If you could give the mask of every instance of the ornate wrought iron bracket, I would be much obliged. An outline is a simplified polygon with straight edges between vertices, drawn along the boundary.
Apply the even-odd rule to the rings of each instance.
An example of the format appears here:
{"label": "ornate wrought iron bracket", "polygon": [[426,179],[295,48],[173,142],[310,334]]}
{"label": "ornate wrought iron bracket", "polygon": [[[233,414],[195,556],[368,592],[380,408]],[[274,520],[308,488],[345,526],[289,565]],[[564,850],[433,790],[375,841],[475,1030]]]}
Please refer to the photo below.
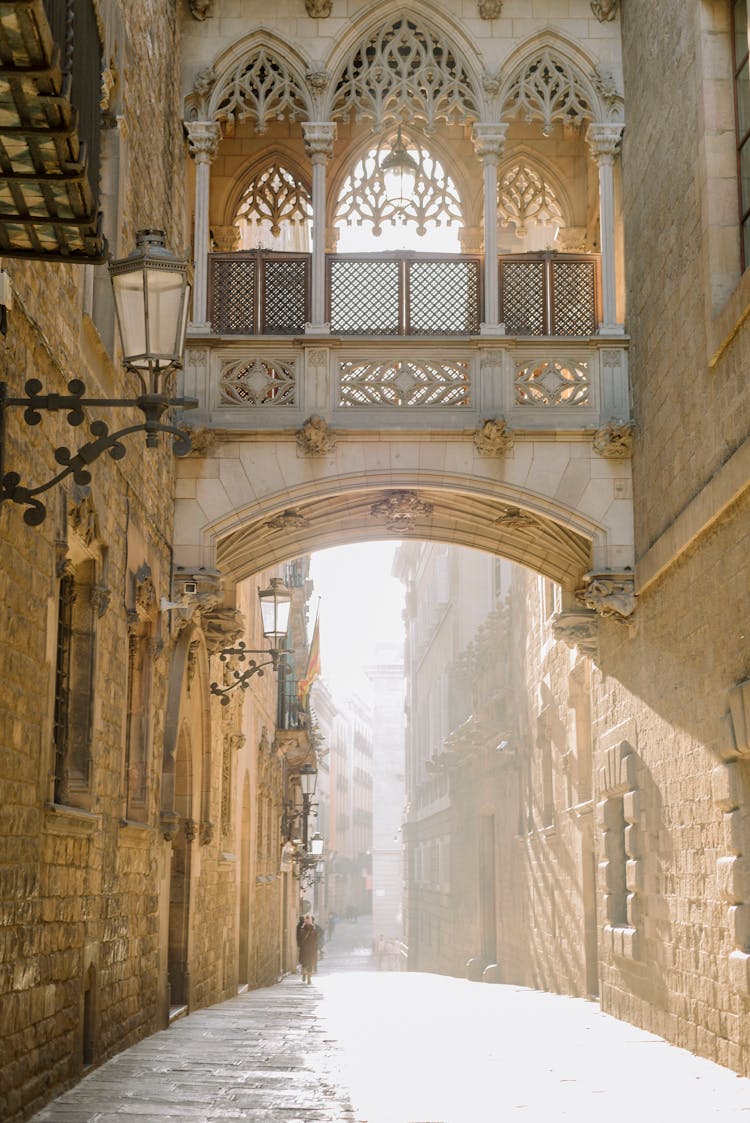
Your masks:
{"label": "ornate wrought iron bracket", "polygon": [[[222,650],[219,654],[222,662],[226,662],[231,658],[237,658],[242,664],[248,658],[248,666],[243,669],[234,668],[230,670],[235,680],[228,685],[222,687],[216,682],[210,683],[210,693],[220,697],[222,705],[228,705],[230,700],[228,696],[232,691],[239,687],[245,690],[249,687],[250,679],[256,675],[262,677],[266,668],[270,666],[275,671],[282,675],[289,673],[290,667],[282,661],[284,657],[292,653],[273,648],[267,651],[246,648],[244,642],[240,641],[236,646]],[[249,658],[248,656],[258,654],[269,656],[263,663]]]}
{"label": "ornate wrought iron bracket", "polygon": [[[157,433],[171,433],[175,438],[173,449],[176,455],[185,456],[191,449],[189,436],[185,431],[162,421],[165,412],[172,407],[184,409],[196,408],[199,402],[190,398],[169,398],[161,394],[145,393],[134,399],[85,398],[85,384],[78,378],[68,382],[68,394],[42,393],[42,382],[31,378],[25,385],[26,397],[13,397],[8,395],[6,383],[0,383],[0,502],[6,500],[25,505],[24,520],[30,526],[40,525],[46,517],[46,506],[37,498],[71,474],[78,485],[90,484],[89,466],[106,451],[114,461],[121,459],[127,454],[122,439],[136,432],[146,432],[146,447],[157,447]],[[53,456],[62,469],[45,483],[35,487],[22,486],[18,472],[4,472],[5,410],[9,407],[23,407],[25,424],[32,426],[41,424],[43,412],[67,411],[66,422],[75,428],[85,421],[84,407],[107,408],[137,407],[144,416],[144,421],[110,433],[108,425],[102,420],[95,420],[88,425],[93,439],[74,451],[65,446],[58,447]]]}

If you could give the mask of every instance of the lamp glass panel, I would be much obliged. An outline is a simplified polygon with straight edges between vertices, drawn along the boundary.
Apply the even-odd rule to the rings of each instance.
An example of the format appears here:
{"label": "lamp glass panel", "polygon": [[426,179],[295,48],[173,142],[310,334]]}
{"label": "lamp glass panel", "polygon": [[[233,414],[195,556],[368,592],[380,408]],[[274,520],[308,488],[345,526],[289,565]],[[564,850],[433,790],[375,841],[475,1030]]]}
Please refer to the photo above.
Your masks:
{"label": "lamp glass panel", "polygon": [[166,362],[176,361],[180,355],[180,348],[183,332],[183,311],[186,281],[185,271],[145,268],[148,320],[148,352],[154,358],[162,359]]}
{"label": "lamp glass panel", "polygon": [[113,277],[113,288],[124,359],[128,362],[133,358],[145,355],[147,347],[146,327],[144,313],[144,281],[143,272],[139,269],[132,272],[125,272]]}
{"label": "lamp glass panel", "polygon": [[324,845],[323,837],[316,833],[310,841],[310,853],[316,857],[322,856]]}
{"label": "lamp glass panel", "polygon": [[259,593],[261,607],[262,625],[264,636],[270,640],[284,639],[288,632],[291,601],[291,594],[284,589],[272,588]]}
{"label": "lamp glass panel", "polygon": [[302,792],[304,796],[311,796],[314,794],[317,780],[317,770],[309,766],[303,766],[300,770],[300,781]]}

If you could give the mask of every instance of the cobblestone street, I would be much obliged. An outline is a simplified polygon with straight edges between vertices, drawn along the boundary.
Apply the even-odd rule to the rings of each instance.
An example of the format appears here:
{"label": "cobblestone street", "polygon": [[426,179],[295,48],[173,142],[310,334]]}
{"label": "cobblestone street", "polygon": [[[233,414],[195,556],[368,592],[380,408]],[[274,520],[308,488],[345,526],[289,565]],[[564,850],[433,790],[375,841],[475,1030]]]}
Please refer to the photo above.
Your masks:
{"label": "cobblestone street", "polygon": [[559,1120],[655,1123],[674,1118],[683,1123],[725,1123],[750,1119],[750,1081],[603,1014],[594,1003],[505,986],[482,985],[445,977],[374,970],[367,922],[339,925],[312,985],[303,985],[299,975],[190,1015],[110,1061],[34,1117],[34,1123],[152,1123],[167,1119],[196,1123],[242,1120],[252,1123],[406,1123],[555,1123]]}

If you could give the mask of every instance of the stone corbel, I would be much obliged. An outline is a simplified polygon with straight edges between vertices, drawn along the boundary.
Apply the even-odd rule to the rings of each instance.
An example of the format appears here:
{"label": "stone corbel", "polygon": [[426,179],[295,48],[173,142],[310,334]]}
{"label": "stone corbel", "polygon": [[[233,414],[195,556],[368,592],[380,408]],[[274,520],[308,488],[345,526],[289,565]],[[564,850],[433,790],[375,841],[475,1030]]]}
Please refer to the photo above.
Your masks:
{"label": "stone corbel", "polygon": [[576,591],[576,599],[585,607],[593,611],[602,617],[623,620],[630,618],[635,610],[634,574],[630,571],[609,571],[595,572],[584,574],[583,583]]}
{"label": "stone corbel", "polygon": [[232,608],[214,608],[202,613],[202,624],[208,655],[214,655],[224,647],[232,647],[244,633],[245,627],[244,617],[240,611]]}
{"label": "stone corbel", "polygon": [[171,843],[173,842],[178,832],[181,819],[179,814],[172,810],[162,810],[160,813],[160,829],[162,836],[166,842]]}
{"label": "stone corbel", "polygon": [[478,0],[478,7],[480,18],[484,20],[493,20],[499,18],[502,12],[503,0]]}
{"label": "stone corbel", "polygon": [[194,426],[187,424],[179,425],[180,430],[189,438],[191,446],[186,458],[204,458],[212,453],[217,441],[215,430],[205,426]]}
{"label": "stone corbel", "polygon": [[554,617],[552,623],[555,639],[564,643],[570,647],[577,647],[581,654],[592,658],[596,657],[598,650],[598,632],[599,618],[595,612],[589,609],[582,609],[558,613]]}
{"label": "stone corbel", "polygon": [[98,617],[102,617],[106,612],[109,606],[111,599],[111,591],[107,586],[99,584],[92,587],[90,593],[91,603]]}
{"label": "stone corbel", "polygon": [[297,431],[297,445],[299,456],[322,457],[333,451],[336,443],[328,424],[323,418],[313,415],[305,421],[301,429]]}
{"label": "stone corbel", "polygon": [[211,12],[213,0],[189,0],[189,5],[191,13],[195,20],[202,21],[211,16]]}
{"label": "stone corbel", "polygon": [[613,418],[603,427],[597,430],[594,436],[593,445],[595,451],[604,458],[617,459],[627,459],[631,457],[633,444],[634,426],[630,421],[624,422],[619,419]]}
{"label": "stone corbel", "polygon": [[592,0],[591,5],[592,12],[600,22],[602,22],[614,20],[617,14],[619,5],[619,0]]}
{"label": "stone corbel", "polygon": [[200,845],[204,846],[210,844],[214,837],[214,824],[209,821],[204,821],[200,823],[199,836]]}
{"label": "stone corbel", "polygon": [[722,720],[722,736],[721,741],[722,755],[727,759],[732,759],[740,757],[750,757],[750,678],[738,684],[729,691],[729,709]]}
{"label": "stone corbel", "polygon": [[318,19],[327,18],[331,15],[332,7],[332,0],[305,0],[305,6],[307,14],[310,18]]}
{"label": "stone corbel", "polygon": [[473,438],[475,446],[481,456],[503,456],[513,447],[514,437],[504,418],[486,419],[475,433]]}
{"label": "stone corbel", "polygon": [[187,843],[192,843],[198,836],[198,825],[197,821],[191,818],[188,818],[183,821],[184,832]]}

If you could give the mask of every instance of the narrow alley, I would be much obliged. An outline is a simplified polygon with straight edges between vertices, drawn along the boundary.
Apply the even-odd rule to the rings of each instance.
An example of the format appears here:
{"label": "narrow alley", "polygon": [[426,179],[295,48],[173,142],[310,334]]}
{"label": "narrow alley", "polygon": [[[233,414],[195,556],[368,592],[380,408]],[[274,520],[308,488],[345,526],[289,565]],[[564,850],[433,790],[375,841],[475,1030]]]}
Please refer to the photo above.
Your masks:
{"label": "narrow alley", "polygon": [[395,962],[384,960],[377,971],[368,919],[339,924],[310,987],[297,976],[192,1014],[112,1059],[35,1116],[32,1123],[155,1123],[160,1120],[200,1123],[240,1120],[250,1123],[460,1123],[555,1123],[559,1120],[655,1123],[669,1118],[691,1123],[750,1121],[750,1081],[600,1012],[595,1003],[508,986],[475,984],[453,978],[393,970]]}

